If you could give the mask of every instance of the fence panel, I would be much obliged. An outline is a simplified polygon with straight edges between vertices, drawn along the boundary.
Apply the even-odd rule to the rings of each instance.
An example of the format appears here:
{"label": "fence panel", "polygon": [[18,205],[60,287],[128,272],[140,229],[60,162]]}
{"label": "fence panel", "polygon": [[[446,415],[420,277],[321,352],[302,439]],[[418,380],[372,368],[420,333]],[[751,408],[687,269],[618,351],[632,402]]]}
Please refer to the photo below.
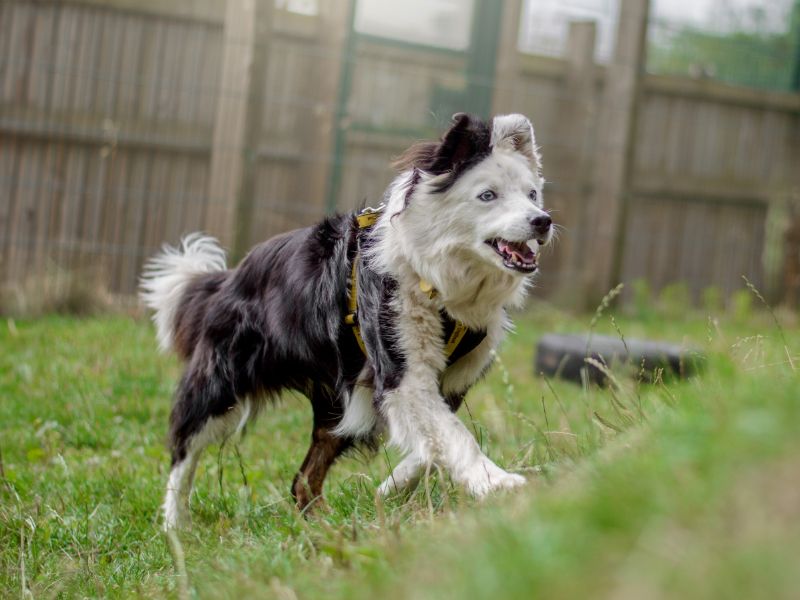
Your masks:
{"label": "fence panel", "polygon": [[6,2],[0,7],[3,53],[0,70],[0,174],[1,204],[0,245],[3,249],[2,280],[5,284],[23,283],[26,278],[51,276],[54,272],[94,270],[112,292],[133,294],[143,259],[165,239],[175,240],[190,224],[201,224],[188,216],[202,211],[206,190],[195,183],[204,179],[217,90],[221,24],[79,2]]}
{"label": "fence panel", "polygon": [[[0,285],[13,288],[57,272],[90,272],[113,293],[133,295],[142,262],[165,241],[175,243],[182,234],[209,226],[209,184],[212,152],[238,152],[242,149],[212,147],[220,99],[231,90],[221,89],[225,5],[209,0],[136,1],[132,0],[5,1],[0,8]],[[437,135],[450,114],[430,114],[430,106],[449,106],[469,85],[465,55],[411,45],[360,40],[352,56],[346,56],[346,18],[324,4],[320,16],[294,15],[277,9],[269,39],[259,41],[256,51],[266,53],[262,109],[255,148],[247,148],[246,169],[252,169],[253,193],[239,213],[242,248],[291,228],[311,224],[326,213],[329,182],[335,182],[338,211],[378,203],[393,174],[388,162],[416,139]],[[634,130],[620,275],[626,281],[643,276],[656,288],[684,279],[696,295],[709,284],[728,291],[739,288],[742,273],[759,285],[765,281],[763,254],[766,245],[775,257],[781,229],[766,225],[777,204],[800,186],[800,95],[729,87],[707,80],[645,75]],[[566,59],[520,55],[506,61],[493,84],[503,111],[525,112],[534,122],[548,180],[545,197],[563,231],[562,240],[547,258],[537,293],[548,295],[564,288],[579,290],[592,267],[591,222],[586,216],[605,157],[603,140],[597,139],[606,70],[584,54]],[[341,156],[334,156],[336,131],[342,131]],[[594,39],[584,24],[580,40]]]}

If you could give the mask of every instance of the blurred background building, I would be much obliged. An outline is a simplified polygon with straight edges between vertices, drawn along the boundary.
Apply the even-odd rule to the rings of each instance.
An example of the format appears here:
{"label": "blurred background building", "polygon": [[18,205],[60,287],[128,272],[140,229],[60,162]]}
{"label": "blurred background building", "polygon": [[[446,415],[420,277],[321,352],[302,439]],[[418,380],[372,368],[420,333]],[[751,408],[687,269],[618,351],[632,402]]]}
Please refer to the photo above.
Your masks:
{"label": "blurred background building", "polygon": [[103,0],[0,0],[0,282],[6,298],[22,298],[35,287],[91,280],[121,298],[133,296],[143,261],[164,241],[175,243],[185,233],[200,229],[216,234],[236,257],[256,242],[287,229],[311,224],[325,214],[378,203],[392,175],[388,161],[416,139],[437,136],[455,111],[484,115],[519,111],[532,118],[545,161],[546,202],[565,231],[548,258],[536,293],[578,306],[590,304],[619,281],[645,280],[653,290],[682,281],[696,301],[710,287],[725,295],[742,287],[742,274],[772,298],[798,303],[800,272],[800,0]]}

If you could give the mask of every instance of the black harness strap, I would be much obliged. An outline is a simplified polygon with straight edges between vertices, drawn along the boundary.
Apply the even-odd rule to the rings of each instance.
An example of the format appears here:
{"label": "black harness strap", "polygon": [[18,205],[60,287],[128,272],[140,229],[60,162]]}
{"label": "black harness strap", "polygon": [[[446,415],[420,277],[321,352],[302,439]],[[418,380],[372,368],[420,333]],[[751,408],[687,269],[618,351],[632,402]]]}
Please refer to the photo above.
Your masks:
{"label": "black harness strap", "polygon": [[[485,338],[487,334],[484,330],[474,330],[467,328],[463,323],[454,320],[442,309],[441,316],[444,334],[444,339],[448,341],[445,346],[445,352],[447,359],[447,365],[449,366],[476,348]],[[453,339],[454,335],[458,335],[458,341],[451,347],[449,341]]]}

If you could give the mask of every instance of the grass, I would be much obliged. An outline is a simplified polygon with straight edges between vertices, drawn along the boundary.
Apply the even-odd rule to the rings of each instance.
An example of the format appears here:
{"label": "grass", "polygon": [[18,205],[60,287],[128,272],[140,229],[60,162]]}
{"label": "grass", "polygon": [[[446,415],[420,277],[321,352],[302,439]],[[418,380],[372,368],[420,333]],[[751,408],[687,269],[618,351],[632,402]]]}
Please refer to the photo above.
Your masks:
{"label": "grass", "polygon": [[[493,460],[528,475],[531,483],[521,491],[476,504],[435,472],[413,494],[378,502],[373,491],[398,457],[382,450],[376,457],[352,456],[338,464],[325,486],[330,511],[304,520],[292,506],[287,489],[307,447],[311,415],[305,399],[291,396],[266,411],[241,443],[205,454],[192,501],[193,527],[176,538],[187,570],[184,577],[157,523],[168,463],[164,440],[171,393],[180,369],[175,360],[158,356],[149,323],[124,317],[85,318],[53,317],[0,324],[0,597],[254,596],[283,598],[686,597],[795,597],[800,585],[800,399],[798,326],[787,316],[776,326],[768,314],[708,316],[681,310],[680,316],[654,311],[631,315],[570,316],[545,305],[518,316],[518,332],[507,341],[489,378],[470,393],[463,416]],[[655,337],[694,345],[707,359],[706,371],[694,380],[637,386],[619,374],[609,389],[582,388],[563,382],[549,382],[531,375],[535,337],[547,331],[587,331],[591,322],[594,332],[632,337]]]}

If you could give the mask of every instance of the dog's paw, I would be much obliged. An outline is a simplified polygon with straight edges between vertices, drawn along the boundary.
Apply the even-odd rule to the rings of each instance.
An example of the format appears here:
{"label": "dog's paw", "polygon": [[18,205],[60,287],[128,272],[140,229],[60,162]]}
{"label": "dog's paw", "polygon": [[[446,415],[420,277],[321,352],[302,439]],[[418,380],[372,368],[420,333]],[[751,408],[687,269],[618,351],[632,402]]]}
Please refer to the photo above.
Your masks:
{"label": "dog's paw", "polygon": [[423,463],[413,456],[408,456],[399,463],[388,477],[378,488],[377,492],[381,497],[385,497],[405,491],[417,484],[424,469]]}
{"label": "dog's paw", "polygon": [[304,504],[297,503],[296,507],[304,517],[309,519],[325,515],[331,514],[333,510],[321,495],[310,499]]}
{"label": "dog's paw", "polygon": [[385,480],[381,483],[377,489],[377,494],[384,498],[397,493],[401,492],[403,488],[402,488],[397,484],[391,476]]}
{"label": "dog's paw", "polygon": [[418,483],[419,479],[417,471],[413,473],[394,473],[381,483],[377,489],[377,493],[384,498],[395,494],[399,494],[408,490]]}
{"label": "dog's paw", "polygon": [[472,468],[466,482],[466,489],[473,496],[480,499],[495,491],[512,489],[524,485],[527,481],[523,476],[508,472],[499,467],[490,460],[485,458]]}

